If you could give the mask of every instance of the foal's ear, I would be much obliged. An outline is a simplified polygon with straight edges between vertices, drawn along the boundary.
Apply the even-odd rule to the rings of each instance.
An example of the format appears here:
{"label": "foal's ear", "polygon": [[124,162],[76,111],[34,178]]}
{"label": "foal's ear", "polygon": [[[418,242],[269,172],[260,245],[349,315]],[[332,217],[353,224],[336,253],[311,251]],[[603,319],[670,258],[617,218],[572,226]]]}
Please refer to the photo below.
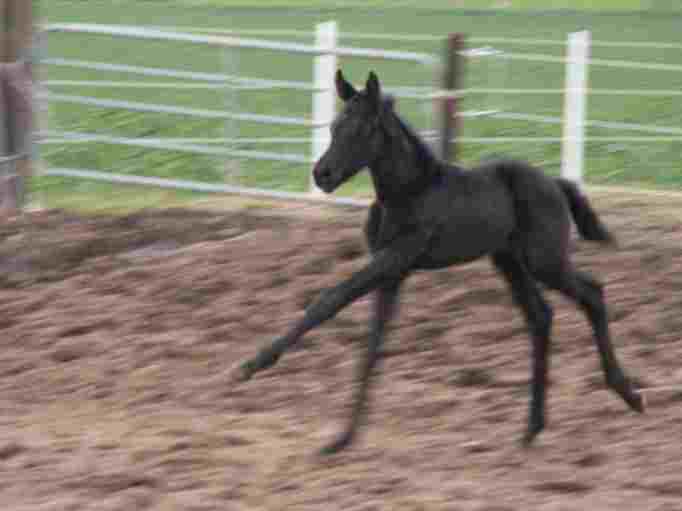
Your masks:
{"label": "foal's ear", "polygon": [[344,101],[347,101],[353,97],[357,94],[357,92],[353,85],[346,81],[341,70],[339,68],[336,73],[335,80],[336,87],[339,98]]}
{"label": "foal's ear", "polygon": [[374,104],[378,106],[380,105],[381,93],[381,89],[378,77],[374,72],[375,71],[370,71],[366,84],[365,88],[368,99]]}

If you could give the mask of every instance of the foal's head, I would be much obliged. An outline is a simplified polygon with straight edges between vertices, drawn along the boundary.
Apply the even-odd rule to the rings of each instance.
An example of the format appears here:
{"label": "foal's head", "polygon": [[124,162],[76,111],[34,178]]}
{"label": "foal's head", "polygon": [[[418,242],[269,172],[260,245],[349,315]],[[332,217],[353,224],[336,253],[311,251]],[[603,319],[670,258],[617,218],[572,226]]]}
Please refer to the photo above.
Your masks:
{"label": "foal's head", "polygon": [[382,152],[386,135],[381,123],[392,109],[393,100],[382,98],[379,81],[375,73],[370,71],[364,91],[357,91],[343,76],[339,69],[336,74],[336,87],[338,96],[345,103],[343,108],[331,125],[331,142],[329,148],[316,164],[313,172],[316,185],[326,193],[330,193],[361,170],[374,162]]}

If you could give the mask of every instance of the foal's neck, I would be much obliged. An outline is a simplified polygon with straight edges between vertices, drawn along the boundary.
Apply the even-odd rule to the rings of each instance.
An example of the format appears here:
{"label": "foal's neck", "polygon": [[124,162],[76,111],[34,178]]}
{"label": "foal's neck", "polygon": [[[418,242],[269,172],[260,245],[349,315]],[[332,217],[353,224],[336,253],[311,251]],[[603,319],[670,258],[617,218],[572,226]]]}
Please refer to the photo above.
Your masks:
{"label": "foal's neck", "polygon": [[431,154],[423,154],[403,132],[398,137],[395,133],[387,134],[386,148],[382,155],[373,163],[369,167],[375,190],[377,201],[388,207],[405,207],[411,199],[423,191],[433,180],[439,172],[440,164]]}

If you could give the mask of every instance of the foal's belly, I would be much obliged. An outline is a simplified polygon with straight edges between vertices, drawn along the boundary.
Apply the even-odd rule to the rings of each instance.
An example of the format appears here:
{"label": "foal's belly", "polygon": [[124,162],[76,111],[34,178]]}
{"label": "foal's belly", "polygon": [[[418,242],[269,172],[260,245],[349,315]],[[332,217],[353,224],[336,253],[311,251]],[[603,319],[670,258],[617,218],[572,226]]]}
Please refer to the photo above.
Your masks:
{"label": "foal's belly", "polygon": [[470,262],[488,254],[504,249],[508,246],[509,237],[513,229],[513,221],[510,215],[498,216],[496,214],[494,218],[486,218],[472,219],[470,223],[458,222],[453,225],[442,228],[431,241],[429,250],[416,261],[416,269],[435,269]]}
{"label": "foal's belly", "polygon": [[416,261],[416,269],[435,269],[470,262],[485,255],[499,251],[508,247],[510,236],[515,228],[516,218],[514,202],[506,186],[489,176],[473,176],[467,180],[461,178],[446,185],[433,192],[424,206],[424,216],[433,211],[441,211],[430,219],[435,225],[435,231],[429,245],[429,249]]}

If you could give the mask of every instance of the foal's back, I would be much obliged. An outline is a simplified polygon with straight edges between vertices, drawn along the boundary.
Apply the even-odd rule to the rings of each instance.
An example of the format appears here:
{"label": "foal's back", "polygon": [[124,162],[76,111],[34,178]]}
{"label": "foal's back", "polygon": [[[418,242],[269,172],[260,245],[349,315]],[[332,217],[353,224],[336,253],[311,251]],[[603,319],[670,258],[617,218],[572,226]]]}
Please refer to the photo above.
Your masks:
{"label": "foal's back", "polygon": [[513,160],[500,160],[488,162],[470,170],[465,170],[459,167],[443,165],[442,172],[427,191],[421,204],[422,212],[421,217],[433,219],[437,226],[435,236],[428,255],[419,262],[422,268],[434,268],[471,261],[487,254],[508,250],[510,243],[552,245],[563,245],[570,231],[570,220],[568,207],[564,196],[555,179],[524,162]]}

